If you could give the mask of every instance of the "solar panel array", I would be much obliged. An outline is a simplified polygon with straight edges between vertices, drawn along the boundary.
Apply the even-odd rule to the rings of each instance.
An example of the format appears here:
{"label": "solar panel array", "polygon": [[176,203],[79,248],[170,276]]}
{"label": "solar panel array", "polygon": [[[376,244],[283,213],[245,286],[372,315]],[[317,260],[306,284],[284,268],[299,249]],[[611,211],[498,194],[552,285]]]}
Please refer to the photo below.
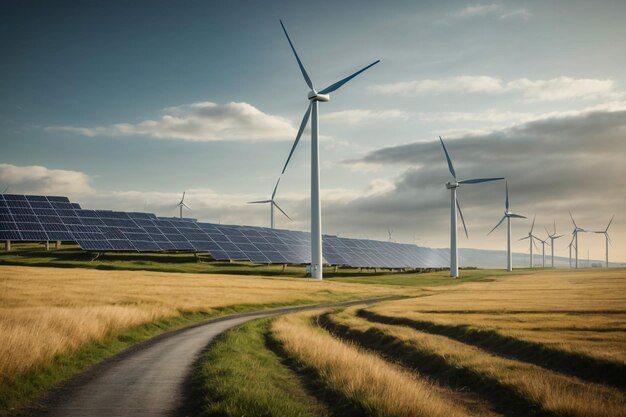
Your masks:
{"label": "solar panel array", "polygon": [[[59,241],[76,242],[83,250],[98,251],[129,251],[146,252],[179,251],[206,252],[217,260],[250,261],[260,263],[301,264],[310,263],[310,236],[307,232],[272,229],[260,227],[213,224],[198,222],[194,219],[162,218],[150,213],[113,211],[109,210],[85,210],[65,197],[0,194],[0,240],[25,241]],[[418,247],[414,245],[361,239],[353,239],[323,235],[323,254],[326,264],[356,267],[411,268],[444,267],[447,263],[447,251]]]}

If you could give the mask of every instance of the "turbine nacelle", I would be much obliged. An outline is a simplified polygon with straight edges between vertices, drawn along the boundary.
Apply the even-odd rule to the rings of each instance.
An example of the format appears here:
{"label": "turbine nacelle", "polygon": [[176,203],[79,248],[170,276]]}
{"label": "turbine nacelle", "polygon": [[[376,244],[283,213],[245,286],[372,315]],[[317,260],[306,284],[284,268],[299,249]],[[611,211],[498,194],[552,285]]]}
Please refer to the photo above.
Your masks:
{"label": "turbine nacelle", "polygon": [[309,100],[313,100],[323,102],[327,102],[331,99],[329,94],[324,94],[318,93],[314,91],[310,91],[307,96]]}
{"label": "turbine nacelle", "polygon": [[447,189],[452,189],[457,188],[461,185],[457,182],[449,182],[445,184]]}

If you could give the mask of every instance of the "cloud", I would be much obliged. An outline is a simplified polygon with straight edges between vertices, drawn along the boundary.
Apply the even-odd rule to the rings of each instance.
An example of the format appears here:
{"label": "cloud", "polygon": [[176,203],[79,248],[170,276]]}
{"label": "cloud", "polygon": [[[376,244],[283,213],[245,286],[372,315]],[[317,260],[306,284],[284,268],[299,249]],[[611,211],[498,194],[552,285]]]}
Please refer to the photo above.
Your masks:
{"label": "cloud", "polygon": [[378,121],[398,119],[406,119],[410,116],[407,112],[399,110],[383,110],[379,111],[365,110],[349,110],[333,112],[322,115],[322,118],[327,121],[342,123],[360,123],[358,122],[373,120]]}
{"label": "cloud", "polygon": [[503,6],[499,4],[484,4],[480,5],[471,5],[459,10],[453,12],[449,14],[449,17],[453,19],[465,19],[489,16],[499,16],[499,18],[504,20],[513,19],[527,20],[531,17],[531,13],[526,9],[505,10]]}
{"label": "cloud", "polygon": [[296,134],[295,130],[289,121],[281,117],[267,114],[247,103],[241,102],[233,102],[222,105],[210,102],[199,102],[164,109],[162,118],[154,120],[147,120],[137,123],[122,123],[97,127],[56,126],[47,128],[47,130],[73,133],[90,137],[99,136],[119,137],[124,136],[143,136],[158,139],[174,139],[196,141],[240,140],[276,140],[291,139]]}
{"label": "cloud", "polygon": [[458,76],[446,78],[418,80],[376,85],[369,88],[376,93],[405,96],[428,95],[426,94],[436,95],[450,93],[464,94],[473,93],[493,94],[518,93],[528,101],[554,101],[568,99],[587,99],[608,98],[615,99],[622,95],[616,91],[614,81],[610,79],[577,79],[564,76],[546,80],[532,80],[525,78],[504,82],[501,79],[489,76]]}
{"label": "cloud", "polygon": [[502,8],[502,6],[498,4],[484,4],[482,5],[476,5],[468,6],[463,9],[454,12],[450,14],[451,17],[459,19],[471,18],[472,17],[483,16],[499,12]]}
{"label": "cloud", "polygon": [[[537,214],[536,232],[544,236],[544,227],[551,227],[555,219],[559,233],[567,234],[572,229],[567,210],[572,210],[579,225],[592,230],[602,230],[613,214],[618,213],[612,228],[611,259],[625,259],[620,255],[626,248],[626,222],[620,218],[619,209],[626,206],[626,190],[620,182],[626,175],[623,157],[626,153],[626,109],[616,111],[600,110],[534,120],[515,127],[449,140],[447,145],[459,178],[506,176],[509,182],[512,210],[528,216],[529,220],[514,221],[513,227],[514,237],[521,237],[530,225],[533,215]],[[449,230],[449,194],[442,185],[450,178],[443,152],[437,140],[384,148],[372,152],[355,162],[380,166],[404,167],[404,172],[393,180],[393,186],[386,192],[377,196],[353,200],[345,205],[326,208],[324,222],[334,229],[367,231],[370,236],[384,238],[384,227],[391,226],[397,239],[410,242],[413,235],[419,238],[418,244],[446,247]],[[481,185],[461,187],[459,197],[470,232],[470,240],[461,239],[460,246],[504,249],[505,230],[501,228],[488,237],[487,233],[502,216],[505,184],[491,183]],[[594,234],[581,235],[581,249],[590,249],[591,257],[603,258],[604,242]],[[557,242],[556,255],[566,255],[569,236]],[[514,251],[528,251],[528,246],[522,242],[514,242]]]}
{"label": "cloud", "polygon": [[517,9],[500,15],[500,18],[504,20],[512,19],[516,19],[527,20],[531,17],[531,13],[527,11],[528,10],[521,8],[523,9]]}
{"label": "cloud", "polygon": [[0,164],[0,183],[5,187],[9,187],[9,192],[28,194],[64,195],[69,194],[86,194],[92,192],[93,190],[90,184],[90,178],[82,172],[69,170],[55,169],[51,169],[41,166],[18,166],[10,164]]}

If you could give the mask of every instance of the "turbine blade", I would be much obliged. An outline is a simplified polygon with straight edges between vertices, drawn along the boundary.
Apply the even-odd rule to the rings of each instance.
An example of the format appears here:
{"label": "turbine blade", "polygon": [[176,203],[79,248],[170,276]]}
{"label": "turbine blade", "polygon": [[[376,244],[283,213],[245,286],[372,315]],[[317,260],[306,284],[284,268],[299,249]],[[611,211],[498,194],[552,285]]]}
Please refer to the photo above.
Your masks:
{"label": "turbine blade", "polygon": [[456,201],[457,208],[461,218],[465,233],[467,238],[469,237],[468,234],[462,211],[457,198]]}
{"label": "turbine blade", "polygon": [[187,209],[191,210],[191,208],[184,203],[182,203],[182,206],[186,207]]}
{"label": "turbine blade", "polygon": [[544,228],[549,237],[553,237],[552,236],[548,230],[547,227],[544,226]]}
{"label": "turbine blade", "polygon": [[311,110],[311,102],[306,111],[302,121],[295,140],[286,162],[282,171],[281,175],[284,174],[290,160],[299,142],[303,132],[308,122],[310,116]]}
{"label": "turbine blade", "polygon": [[556,224],[555,220],[553,220],[554,222],[554,230],[553,234],[556,234],[557,230],[556,229]]}
{"label": "turbine blade", "polygon": [[534,214],[533,221],[529,234],[532,234],[532,232],[534,228],[536,218],[536,214],[535,216]]}
{"label": "turbine blade", "polygon": [[536,242],[535,243],[535,239],[531,239],[532,242],[536,249],[538,250],[539,248]]}
{"label": "turbine blade", "polygon": [[469,179],[458,181],[461,184],[474,184],[486,182],[501,180],[505,179],[505,177],[496,177],[492,178],[487,178]]}
{"label": "turbine blade", "polygon": [[508,181],[505,181],[506,195],[505,206],[507,213],[509,209],[509,200],[508,185]]}
{"label": "turbine blade", "polygon": [[576,229],[578,226],[576,224],[576,223],[572,215],[571,211],[569,211],[569,214],[572,221]]}
{"label": "turbine blade", "polygon": [[505,220],[506,216],[503,216],[502,218],[492,230],[491,228],[491,231],[486,235],[490,235],[501,223]]}
{"label": "turbine blade", "polygon": [[439,136],[439,138],[441,142],[447,161],[450,173],[454,178],[456,181],[456,174],[453,165],[441,136]]}
{"label": "turbine blade", "polygon": [[288,216],[284,210],[282,210],[278,204],[274,202],[272,202],[277,209],[283,214],[291,221],[293,221],[293,219],[289,216]]}
{"label": "turbine blade", "polygon": [[564,236],[565,235],[557,235],[559,236],[554,236],[552,237],[553,239],[557,239]]}
{"label": "turbine blade", "polygon": [[279,184],[281,178],[279,176],[279,178],[276,184],[272,194],[271,196],[271,200],[273,200],[277,191],[277,188]]}
{"label": "turbine blade", "polygon": [[518,240],[518,241],[522,241],[523,240],[528,239],[531,237],[527,236],[519,239]]}
{"label": "turbine blade", "polygon": [[513,218],[526,218],[525,216],[513,213],[509,213],[509,216]]}
{"label": "turbine blade", "polygon": [[608,230],[615,216],[616,215],[613,215],[605,230],[605,232],[608,232]]}
{"label": "turbine blade", "polygon": [[269,203],[273,200],[264,200],[260,201],[255,201],[247,202],[247,204],[256,204],[265,203]]}
{"label": "turbine blade", "polygon": [[295,56],[305,81],[311,90],[315,90],[313,84],[304,67],[293,45],[284,25],[282,21],[280,19],[280,23],[285,34],[287,38],[291,48]]}
{"label": "turbine blade", "polygon": [[8,186],[3,190],[2,194],[4,194],[9,190],[9,186]]}
{"label": "turbine blade", "polygon": [[322,94],[327,94],[333,92],[358,75],[380,62],[380,59],[367,66],[347,77],[346,77],[339,81],[325,88],[318,93]]}

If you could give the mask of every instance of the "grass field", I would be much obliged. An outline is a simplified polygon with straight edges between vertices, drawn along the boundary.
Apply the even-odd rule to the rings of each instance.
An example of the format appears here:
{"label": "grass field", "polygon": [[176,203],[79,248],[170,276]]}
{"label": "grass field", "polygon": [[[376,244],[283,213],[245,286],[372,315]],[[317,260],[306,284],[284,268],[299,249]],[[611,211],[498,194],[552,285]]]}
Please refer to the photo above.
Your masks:
{"label": "grass field", "polygon": [[[626,270],[539,271],[458,285],[425,288],[418,297],[337,311],[299,313],[247,328],[246,336],[258,342],[246,358],[254,362],[255,355],[271,354],[274,359],[270,373],[288,374],[292,389],[304,390],[307,396],[297,397],[308,414],[277,412],[273,399],[286,390],[283,385],[275,395],[271,383],[262,403],[245,394],[252,388],[237,378],[238,402],[251,415],[323,415],[328,410],[335,415],[413,416],[460,415],[493,416],[625,416],[626,410],[624,355],[626,351],[626,324]],[[233,374],[242,368],[231,352],[235,348],[226,337],[217,353],[210,350],[203,366],[208,370],[212,363],[227,364],[222,374]],[[254,374],[265,374],[263,362],[257,361],[254,368]],[[208,393],[204,401],[215,401],[215,394]],[[244,415],[238,411],[231,413],[221,410],[227,416]]]}
{"label": "grass field", "polygon": [[379,295],[396,294],[404,295],[408,292],[397,286],[375,286],[326,281],[320,282],[292,278],[248,277],[233,275],[152,272],[144,271],[104,271],[92,269],[0,266],[0,405],[0,412],[17,407],[72,374],[133,344],[170,329],[214,316],[292,304],[305,304],[363,298]]}

